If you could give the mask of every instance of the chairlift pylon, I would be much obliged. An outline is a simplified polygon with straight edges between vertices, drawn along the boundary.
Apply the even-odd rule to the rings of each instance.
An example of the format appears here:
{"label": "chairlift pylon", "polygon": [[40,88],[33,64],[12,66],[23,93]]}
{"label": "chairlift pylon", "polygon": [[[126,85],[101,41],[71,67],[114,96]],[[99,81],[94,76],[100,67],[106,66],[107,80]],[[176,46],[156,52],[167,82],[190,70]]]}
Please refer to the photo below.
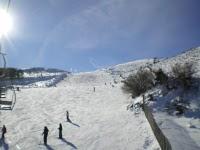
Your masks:
{"label": "chairlift pylon", "polygon": [[[0,110],[12,110],[15,104],[16,100],[16,95],[14,87],[12,84],[12,83],[10,79],[6,77],[6,62],[5,53],[2,53],[2,49],[1,40],[0,43],[0,61],[2,58],[2,64],[1,69],[2,67],[2,73],[0,75]],[[8,4],[6,10],[7,11],[8,11],[11,1],[12,0],[8,0]]]}
{"label": "chairlift pylon", "polygon": [[5,76],[6,60],[5,55],[5,54],[0,52],[0,59],[4,60],[3,61],[1,66],[2,70],[1,74],[0,75],[0,79],[4,78]]}
{"label": "chairlift pylon", "polygon": [[2,56],[1,58],[3,59],[2,72],[0,76],[0,110],[12,110],[15,104],[16,100],[16,95],[14,87],[11,82],[10,79],[6,79],[6,63],[5,54],[4,54],[0,52],[0,56]]}

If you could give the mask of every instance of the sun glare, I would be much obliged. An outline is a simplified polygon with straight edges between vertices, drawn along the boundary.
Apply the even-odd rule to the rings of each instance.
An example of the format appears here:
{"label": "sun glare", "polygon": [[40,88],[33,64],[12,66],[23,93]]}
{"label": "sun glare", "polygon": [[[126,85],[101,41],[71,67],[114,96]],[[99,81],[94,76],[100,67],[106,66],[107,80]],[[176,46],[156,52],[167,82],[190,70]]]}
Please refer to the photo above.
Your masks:
{"label": "sun glare", "polygon": [[4,10],[0,10],[0,38],[4,35],[6,35],[12,28],[13,23],[12,25],[12,19],[10,15]]}

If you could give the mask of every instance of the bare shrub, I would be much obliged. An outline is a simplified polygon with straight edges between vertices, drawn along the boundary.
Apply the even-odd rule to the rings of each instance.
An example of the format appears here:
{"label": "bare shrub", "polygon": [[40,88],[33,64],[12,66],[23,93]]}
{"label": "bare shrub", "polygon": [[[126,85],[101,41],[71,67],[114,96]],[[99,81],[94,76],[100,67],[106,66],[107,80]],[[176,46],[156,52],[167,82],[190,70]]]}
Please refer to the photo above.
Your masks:
{"label": "bare shrub", "polygon": [[143,93],[152,88],[154,84],[154,76],[151,71],[145,70],[139,70],[136,74],[132,75],[131,75],[125,80],[122,82],[124,83],[122,89],[125,93],[129,93],[131,94],[133,98],[138,96]]}
{"label": "bare shrub", "polygon": [[161,84],[166,84],[168,81],[168,76],[164,73],[162,69],[161,68],[156,71],[154,71],[154,73],[156,77],[156,79],[155,79],[157,83],[163,85]]}
{"label": "bare shrub", "polygon": [[194,65],[191,63],[189,63],[181,64],[178,63],[176,64],[172,67],[172,74],[175,80],[175,84],[176,83],[181,86],[183,86],[184,89],[187,89],[191,87],[192,85],[192,81],[193,77],[192,77],[195,72],[194,69]]}

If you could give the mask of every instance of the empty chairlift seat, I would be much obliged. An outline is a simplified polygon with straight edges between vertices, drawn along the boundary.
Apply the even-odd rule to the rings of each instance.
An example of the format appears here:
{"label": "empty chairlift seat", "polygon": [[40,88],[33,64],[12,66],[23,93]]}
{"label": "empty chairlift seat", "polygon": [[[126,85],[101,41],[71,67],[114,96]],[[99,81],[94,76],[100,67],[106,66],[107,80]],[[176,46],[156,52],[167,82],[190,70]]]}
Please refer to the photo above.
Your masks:
{"label": "empty chairlift seat", "polygon": [[0,100],[0,104],[3,105],[12,105],[12,101],[4,101]]}
{"label": "empty chairlift seat", "polygon": [[11,98],[6,97],[7,93],[6,95],[7,90],[3,88],[1,88],[0,91],[0,109],[3,110],[12,110],[13,107],[16,99],[15,92],[14,91],[9,93],[11,94],[9,95],[13,95],[9,97]]}
{"label": "empty chairlift seat", "polygon": [[0,98],[6,98],[6,94],[4,93],[0,93]]}

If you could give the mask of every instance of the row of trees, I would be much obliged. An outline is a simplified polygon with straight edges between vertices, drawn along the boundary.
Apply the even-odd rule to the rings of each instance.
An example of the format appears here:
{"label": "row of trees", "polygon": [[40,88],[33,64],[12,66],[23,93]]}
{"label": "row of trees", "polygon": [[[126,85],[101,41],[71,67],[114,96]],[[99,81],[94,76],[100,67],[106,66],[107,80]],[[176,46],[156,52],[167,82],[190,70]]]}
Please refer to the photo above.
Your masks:
{"label": "row of trees", "polygon": [[168,89],[173,88],[179,86],[186,90],[190,88],[192,85],[193,74],[195,73],[194,69],[194,65],[191,63],[187,63],[183,64],[175,64],[171,69],[172,71],[170,75],[168,75],[165,73],[164,73],[162,69],[155,70],[149,69],[143,69],[139,70],[136,74],[130,75],[127,79],[123,81],[124,84],[122,88],[125,93],[129,93],[131,94],[133,98],[138,96],[144,93],[148,90],[159,84],[161,85],[165,85]]}
{"label": "row of trees", "polygon": [[23,70],[18,69],[14,68],[0,68],[0,76],[4,78],[5,79],[18,79],[23,77]]}

